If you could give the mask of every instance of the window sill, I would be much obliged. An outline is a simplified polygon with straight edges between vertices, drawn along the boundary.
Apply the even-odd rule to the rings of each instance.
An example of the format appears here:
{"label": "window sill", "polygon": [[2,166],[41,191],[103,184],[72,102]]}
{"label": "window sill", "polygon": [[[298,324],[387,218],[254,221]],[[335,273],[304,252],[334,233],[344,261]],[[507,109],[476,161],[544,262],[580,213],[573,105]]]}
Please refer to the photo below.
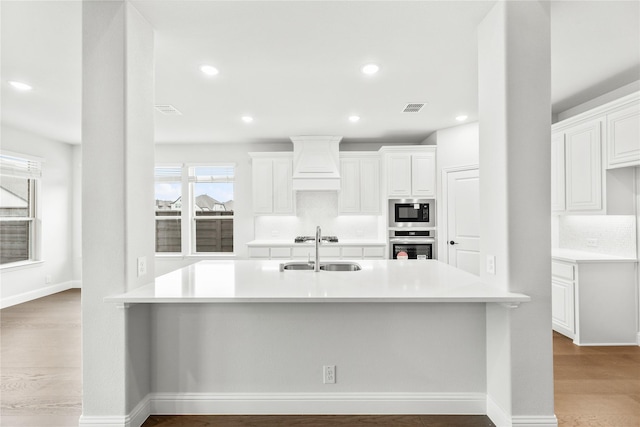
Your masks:
{"label": "window sill", "polygon": [[45,262],[41,260],[29,260],[27,261],[22,261],[8,264],[0,265],[0,271],[9,271],[35,267]]}
{"label": "window sill", "polygon": [[178,254],[155,254],[156,259],[176,260],[193,259],[235,259],[237,255],[234,253],[211,253],[207,254],[192,254],[188,255]]}

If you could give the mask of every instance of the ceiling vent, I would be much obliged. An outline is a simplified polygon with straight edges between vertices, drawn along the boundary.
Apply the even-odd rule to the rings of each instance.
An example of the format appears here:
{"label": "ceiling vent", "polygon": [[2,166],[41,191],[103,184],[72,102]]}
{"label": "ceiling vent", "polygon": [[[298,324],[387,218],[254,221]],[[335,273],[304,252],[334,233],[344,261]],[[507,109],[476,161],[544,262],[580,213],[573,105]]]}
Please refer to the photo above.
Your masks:
{"label": "ceiling vent", "polygon": [[423,107],[424,107],[425,103],[407,103],[402,112],[405,113],[415,113],[420,112]]}
{"label": "ceiling vent", "polygon": [[155,105],[155,109],[159,112],[165,115],[182,115],[182,113],[173,106],[168,104],[166,105]]}

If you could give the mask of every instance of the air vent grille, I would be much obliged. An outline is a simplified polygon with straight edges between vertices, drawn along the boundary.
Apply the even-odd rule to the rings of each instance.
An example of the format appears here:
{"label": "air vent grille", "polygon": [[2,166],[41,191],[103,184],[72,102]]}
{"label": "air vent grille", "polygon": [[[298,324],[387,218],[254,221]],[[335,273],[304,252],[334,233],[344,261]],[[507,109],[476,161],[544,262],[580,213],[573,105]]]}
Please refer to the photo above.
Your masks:
{"label": "air vent grille", "polygon": [[173,106],[168,104],[166,105],[156,105],[155,108],[157,111],[165,115],[182,115],[182,113]]}
{"label": "air vent grille", "polygon": [[420,112],[423,107],[424,107],[425,103],[409,103],[407,104],[406,104],[402,112],[405,113],[415,113]]}

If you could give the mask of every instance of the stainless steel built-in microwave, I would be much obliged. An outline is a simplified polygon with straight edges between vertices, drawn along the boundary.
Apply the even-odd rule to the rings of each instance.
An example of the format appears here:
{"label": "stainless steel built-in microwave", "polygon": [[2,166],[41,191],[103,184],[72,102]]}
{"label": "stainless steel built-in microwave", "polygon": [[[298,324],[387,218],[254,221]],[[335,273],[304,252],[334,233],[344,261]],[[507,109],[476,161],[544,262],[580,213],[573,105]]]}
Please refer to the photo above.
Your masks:
{"label": "stainless steel built-in microwave", "polygon": [[434,199],[389,199],[389,227],[435,227],[435,220],[436,212]]}

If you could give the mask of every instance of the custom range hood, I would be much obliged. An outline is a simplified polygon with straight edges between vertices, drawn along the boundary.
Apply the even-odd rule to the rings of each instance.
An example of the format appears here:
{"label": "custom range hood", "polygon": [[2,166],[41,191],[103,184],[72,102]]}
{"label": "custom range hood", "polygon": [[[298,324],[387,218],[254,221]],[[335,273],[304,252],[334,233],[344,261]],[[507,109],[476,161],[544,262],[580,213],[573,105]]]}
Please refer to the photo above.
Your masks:
{"label": "custom range hood", "polygon": [[341,136],[296,136],[290,138],[294,144],[293,165],[293,190],[298,191],[339,191],[341,187],[340,181],[339,152],[339,144],[342,138]]}

